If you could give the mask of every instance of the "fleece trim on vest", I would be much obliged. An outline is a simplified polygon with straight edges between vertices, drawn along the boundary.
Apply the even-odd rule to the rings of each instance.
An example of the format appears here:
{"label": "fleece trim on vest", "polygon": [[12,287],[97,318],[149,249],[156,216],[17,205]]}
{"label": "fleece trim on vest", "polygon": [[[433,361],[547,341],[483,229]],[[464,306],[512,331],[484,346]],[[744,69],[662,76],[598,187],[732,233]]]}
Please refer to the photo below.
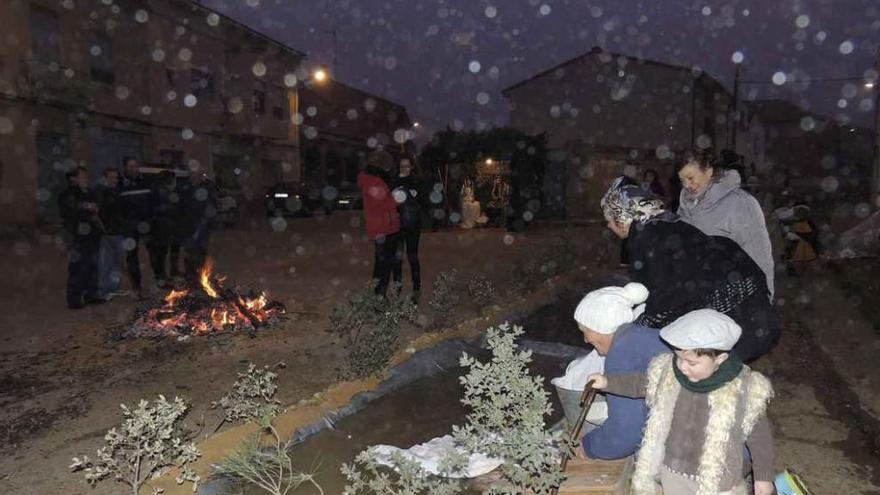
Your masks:
{"label": "fleece trim on vest", "polygon": [[[744,366],[742,374],[721,388],[709,393],[709,418],[705,431],[698,475],[699,490],[696,495],[714,495],[720,492],[720,483],[724,469],[725,457],[733,428],[739,426],[742,430],[742,438],[747,438],[760,417],[765,414],[767,404],[773,396],[773,390],[768,378]],[[666,440],[669,434],[674,410],[681,388],[672,371],[673,355],[668,354],[659,356],[652,361],[648,368],[646,401],[651,410],[633,477],[633,488],[636,495],[654,495],[658,475],[665,457]],[[745,403],[745,413],[741,425],[735,425],[737,405],[744,397]]]}

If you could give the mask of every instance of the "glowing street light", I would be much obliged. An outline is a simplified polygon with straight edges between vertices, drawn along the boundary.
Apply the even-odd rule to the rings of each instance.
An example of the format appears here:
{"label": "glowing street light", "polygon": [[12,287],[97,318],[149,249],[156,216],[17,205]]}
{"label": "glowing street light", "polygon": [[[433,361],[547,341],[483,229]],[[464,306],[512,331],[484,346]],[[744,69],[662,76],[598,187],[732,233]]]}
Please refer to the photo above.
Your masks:
{"label": "glowing street light", "polygon": [[328,77],[327,71],[323,68],[320,68],[315,71],[313,75],[313,79],[318,82],[324,82]]}
{"label": "glowing street light", "polygon": [[414,122],[413,125],[413,127],[419,127],[420,125],[420,123],[418,122]]}
{"label": "glowing street light", "polygon": [[487,165],[491,165],[493,162],[492,158],[488,158],[485,160],[485,164]]}
{"label": "glowing street light", "polygon": [[875,87],[875,83],[872,81],[870,81],[865,83],[864,87],[870,89]]}

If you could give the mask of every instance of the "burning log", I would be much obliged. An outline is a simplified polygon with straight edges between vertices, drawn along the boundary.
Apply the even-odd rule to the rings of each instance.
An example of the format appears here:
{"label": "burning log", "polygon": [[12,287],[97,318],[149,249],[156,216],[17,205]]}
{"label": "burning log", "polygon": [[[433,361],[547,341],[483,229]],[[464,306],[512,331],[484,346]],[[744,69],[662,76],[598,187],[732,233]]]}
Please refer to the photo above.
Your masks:
{"label": "burning log", "polygon": [[265,292],[244,294],[235,287],[223,287],[224,278],[213,275],[213,263],[209,260],[201,270],[198,287],[182,290],[172,290],[159,301],[155,301],[136,311],[133,320],[124,333],[128,337],[152,337],[175,336],[181,338],[191,335],[203,335],[222,332],[243,331],[253,332],[258,329],[276,324],[286,311],[284,305],[276,301],[270,301]]}

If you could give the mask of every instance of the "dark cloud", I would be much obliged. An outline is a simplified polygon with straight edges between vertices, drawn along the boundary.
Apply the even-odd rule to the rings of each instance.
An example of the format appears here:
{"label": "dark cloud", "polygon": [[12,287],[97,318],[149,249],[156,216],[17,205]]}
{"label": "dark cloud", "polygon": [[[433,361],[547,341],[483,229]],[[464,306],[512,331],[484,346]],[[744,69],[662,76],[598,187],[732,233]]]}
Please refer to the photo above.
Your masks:
{"label": "dark cloud", "polygon": [[[880,4],[875,0],[732,0],[727,2],[682,0],[604,1],[564,0],[468,0],[442,1],[400,0],[246,0],[212,0],[205,3],[310,54],[310,62],[332,64],[335,28],[338,42],[337,78],[407,105],[414,118],[435,125],[458,124],[468,127],[506,123],[507,109],[500,89],[600,45],[610,50],[704,69],[732,88],[734,71],[733,54],[739,52],[744,56],[743,80],[770,81],[776,71],[801,79],[860,77],[872,68],[880,36]],[[872,126],[873,109],[870,91],[858,82],[790,84],[781,89],[769,84],[743,85],[743,98],[785,97],[819,113],[837,116],[863,126]],[[842,110],[837,103],[842,97],[848,101]]]}

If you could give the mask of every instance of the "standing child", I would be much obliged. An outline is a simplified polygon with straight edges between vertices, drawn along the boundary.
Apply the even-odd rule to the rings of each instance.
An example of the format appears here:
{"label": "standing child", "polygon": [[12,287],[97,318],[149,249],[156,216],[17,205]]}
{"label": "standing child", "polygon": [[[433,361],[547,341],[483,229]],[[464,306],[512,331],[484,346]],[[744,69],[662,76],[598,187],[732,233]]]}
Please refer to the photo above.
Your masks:
{"label": "standing child", "polygon": [[731,318],[714,310],[704,309],[687,313],[661,330],[660,337],[674,348],[675,355],[665,354],[653,359],[646,374],[590,375],[596,389],[629,397],[646,397],[650,412],[633,477],[634,492],[639,495],[655,495],[658,481],[665,495],[747,495],[749,491],[742,477],[745,445],[751,454],[755,495],[769,495],[774,492],[773,449],[771,428],[766,417],[766,405],[774,393],[769,380],[761,374],[752,370],[729,352],[740,337],[741,329]]}

